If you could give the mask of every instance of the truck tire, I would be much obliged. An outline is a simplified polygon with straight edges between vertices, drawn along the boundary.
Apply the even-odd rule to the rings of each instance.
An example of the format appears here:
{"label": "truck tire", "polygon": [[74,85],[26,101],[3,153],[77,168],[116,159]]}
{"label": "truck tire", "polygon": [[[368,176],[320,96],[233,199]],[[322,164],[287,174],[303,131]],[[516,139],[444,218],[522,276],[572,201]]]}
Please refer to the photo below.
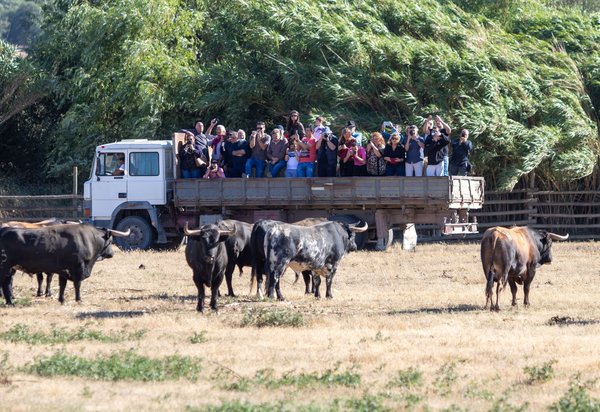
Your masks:
{"label": "truck tire", "polygon": [[131,234],[126,238],[121,237],[115,238],[115,243],[120,249],[125,251],[138,250],[147,250],[153,245],[155,236],[152,228],[149,222],[145,219],[139,216],[128,216],[119,221],[116,227],[116,230],[123,231],[131,230]]}
{"label": "truck tire", "polygon": [[[353,215],[333,215],[328,218],[328,220],[333,221],[337,221],[342,222],[348,224],[364,224],[364,222],[359,218]],[[355,233],[355,241],[357,248],[357,250],[361,250],[365,248],[368,238],[368,232],[363,232],[361,233]]]}

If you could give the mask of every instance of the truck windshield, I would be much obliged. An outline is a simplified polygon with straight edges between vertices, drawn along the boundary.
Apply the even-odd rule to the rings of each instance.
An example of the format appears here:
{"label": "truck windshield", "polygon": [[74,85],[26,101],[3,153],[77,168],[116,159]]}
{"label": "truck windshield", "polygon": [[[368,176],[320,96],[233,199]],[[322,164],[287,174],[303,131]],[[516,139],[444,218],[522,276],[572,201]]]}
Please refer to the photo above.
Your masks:
{"label": "truck windshield", "polygon": [[99,153],[96,164],[96,176],[104,176],[123,175],[125,171],[125,166],[124,161],[125,157],[125,153],[121,152],[106,152],[102,153]]}

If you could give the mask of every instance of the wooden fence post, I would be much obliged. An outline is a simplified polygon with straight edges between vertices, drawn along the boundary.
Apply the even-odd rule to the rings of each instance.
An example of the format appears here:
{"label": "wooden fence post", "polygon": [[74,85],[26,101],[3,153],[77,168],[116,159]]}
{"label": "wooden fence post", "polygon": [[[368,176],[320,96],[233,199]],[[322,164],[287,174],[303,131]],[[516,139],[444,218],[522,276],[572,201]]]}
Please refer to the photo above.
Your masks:
{"label": "wooden fence post", "polygon": [[72,217],[77,219],[78,215],[78,202],[77,198],[78,192],[78,168],[77,166],[73,166],[73,183],[72,192],[73,196],[72,203],[73,208]]}

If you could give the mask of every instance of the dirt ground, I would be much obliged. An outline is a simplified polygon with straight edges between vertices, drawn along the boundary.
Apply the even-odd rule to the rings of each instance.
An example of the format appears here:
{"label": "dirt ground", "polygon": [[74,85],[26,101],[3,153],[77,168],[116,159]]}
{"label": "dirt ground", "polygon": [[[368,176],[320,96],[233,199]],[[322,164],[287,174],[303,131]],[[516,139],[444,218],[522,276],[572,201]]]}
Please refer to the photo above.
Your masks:
{"label": "dirt ground", "polygon": [[[578,388],[593,399],[600,398],[600,320],[600,268],[597,242],[554,242],[554,263],[540,268],[531,288],[531,307],[523,307],[521,286],[518,294],[519,306],[511,308],[509,289],[502,293],[499,313],[484,310],[484,279],[477,243],[419,245],[415,251],[403,251],[397,243],[385,252],[361,251],[344,257],[334,282],[332,301],[304,295],[302,280],[293,285],[294,274],[288,271],[281,282],[286,301],[257,300],[249,291],[249,268],[233,281],[238,298],[220,297],[218,313],[196,313],[196,291],[183,252],[117,252],[113,259],[98,262],[91,277],[82,284],[82,303],[76,303],[70,283],[65,305],[58,304],[56,281],[54,298],[35,298],[36,281],[20,273],[15,279],[16,307],[0,306],[0,335],[25,324],[30,332],[52,333],[56,329],[101,331],[107,334],[139,333],[140,337],[110,344],[86,339],[63,344],[38,344],[0,339],[0,399],[7,410],[206,410],[328,410],[542,410],[565,398],[572,382],[580,382]],[[196,380],[183,379],[158,382],[97,380],[72,376],[41,377],[27,370],[34,361],[60,352],[90,359],[130,350],[153,359],[177,354],[198,359],[203,369]],[[298,327],[243,325],[247,314],[261,310],[299,316],[305,324]],[[271,382],[261,377],[263,370],[270,370]],[[318,378],[306,384],[302,379],[309,375]],[[343,381],[351,374],[360,383]],[[334,378],[323,378],[329,372]]]}

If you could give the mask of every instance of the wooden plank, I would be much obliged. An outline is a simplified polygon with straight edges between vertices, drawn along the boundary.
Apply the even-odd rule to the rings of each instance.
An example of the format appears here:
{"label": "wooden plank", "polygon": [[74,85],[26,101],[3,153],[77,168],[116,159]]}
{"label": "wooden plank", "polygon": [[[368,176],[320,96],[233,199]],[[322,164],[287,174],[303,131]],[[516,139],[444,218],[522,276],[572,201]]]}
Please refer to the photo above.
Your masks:
{"label": "wooden plank", "polygon": [[521,215],[525,215],[529,214],[529,210],[515,210],[513,211],[499,211],[489,212],[471,211],[471,216],[484,217],[500,216]]}
{"label": "wooden plank", "polygon": [[537,228],[550,228],[548,227],[557,228],[563,228],[584,229],[596,229],[600,228],[600,224],[586,224],[588,225],[580,224],[558,224],[548,223],[546,224],[536,224],[532,225],[532,227]]}
{"label": "wooden plank", "polygon": [[514,204],[521,204],[534,203],[536,199],[528,198],[526,199],[512,199],[494,200],[490,200],[486,199],[484,203],[486,205],[493,205]]}
{"label": "wooden plank", "polygon": [[485,228],[496,226],[513,226],[518,225],[531,225],[531,221],[529,220],[515,220],[513,221],[489,222],[478,222],[478,226],[481,227],[487,227]]}
{"label": "wooden plank", "polygon": [[591,206],[600,207],[600,201],[598,202],[543,202],[537,201],[536,200],[535,205],[539,206],[558,207],[562,206],[573,207]]}
{"label": "wooden plank", "polygon": [[554,214],[550,213],[544,214],[546,213],[535,213],[531,215],[532,217],[551,218],[572,218],[576,219],[589,218],[589,219],[596,218],[600,218],[600,214],[577,214],[573,213],[567,214],[560,213]]}

